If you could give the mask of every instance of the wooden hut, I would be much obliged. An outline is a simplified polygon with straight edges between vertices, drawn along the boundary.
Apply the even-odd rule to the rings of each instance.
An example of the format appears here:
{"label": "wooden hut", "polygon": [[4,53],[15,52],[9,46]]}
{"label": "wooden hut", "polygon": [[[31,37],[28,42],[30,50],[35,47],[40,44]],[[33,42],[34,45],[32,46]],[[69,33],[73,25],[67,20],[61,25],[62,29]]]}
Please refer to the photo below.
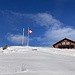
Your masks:
{"label": "wooden hut", "polygon": [[70,40],[70,39],[65,38],[61,40],[53,45],[54,48],[61,48],[61,49],[65,48],[70,49],[75,48],[75,41]]}

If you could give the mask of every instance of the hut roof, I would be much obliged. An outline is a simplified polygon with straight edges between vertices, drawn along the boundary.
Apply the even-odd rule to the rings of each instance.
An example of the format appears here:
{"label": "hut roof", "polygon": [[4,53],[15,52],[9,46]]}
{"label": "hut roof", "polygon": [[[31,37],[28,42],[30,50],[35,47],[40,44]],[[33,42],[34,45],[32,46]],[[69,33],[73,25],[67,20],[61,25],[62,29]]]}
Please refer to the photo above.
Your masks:
{"label": "hut roof", "polygon": [[70,39],[65,38],[61,40],[54,44],[53,43],[53,47],[57,44],[63,41],[63,40],[67,40],[71,42],[75,43],[75,41],[70,40]]}

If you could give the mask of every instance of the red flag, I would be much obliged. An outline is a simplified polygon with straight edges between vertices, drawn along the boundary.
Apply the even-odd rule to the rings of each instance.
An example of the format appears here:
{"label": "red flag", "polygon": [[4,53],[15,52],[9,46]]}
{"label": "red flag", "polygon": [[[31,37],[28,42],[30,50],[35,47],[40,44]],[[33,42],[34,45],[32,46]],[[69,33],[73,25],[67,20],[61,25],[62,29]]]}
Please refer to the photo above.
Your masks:
{"label": "red flag", "polygon": [[28,34],[32,34],[32,30],[28,30]]}

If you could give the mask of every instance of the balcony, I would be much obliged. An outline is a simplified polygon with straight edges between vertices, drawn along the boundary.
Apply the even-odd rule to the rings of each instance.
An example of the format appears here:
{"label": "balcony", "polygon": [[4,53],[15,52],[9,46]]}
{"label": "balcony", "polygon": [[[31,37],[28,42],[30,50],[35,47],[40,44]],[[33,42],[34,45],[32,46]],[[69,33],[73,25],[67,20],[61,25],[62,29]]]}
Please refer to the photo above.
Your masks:
{"label": "balcony", "polygon": [[62,49],[65,48],[69,48],[67,49],[71,48],[70,49],[75,47],[73,46],[75,45],[60,45],[57,47]]}

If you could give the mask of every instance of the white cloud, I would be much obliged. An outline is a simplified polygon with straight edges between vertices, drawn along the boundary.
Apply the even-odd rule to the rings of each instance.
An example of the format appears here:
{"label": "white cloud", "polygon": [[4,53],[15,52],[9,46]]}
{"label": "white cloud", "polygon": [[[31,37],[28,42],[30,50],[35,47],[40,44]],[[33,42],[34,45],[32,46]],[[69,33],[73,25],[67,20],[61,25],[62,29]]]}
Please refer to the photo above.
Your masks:
{"label": "white cloud", "polygon": [[71,28],[67,28],[63,27],[64,28],[54,29],[50,30],[50,29],[45,32],[45,37],[49,39],[56,40],[57,40],[67,37],[65,38],[70,38],[75,40],[75,36],[74,33],[75,35],[75,30]]}
{"label": "white cloud", "polygon": [[75,36],[74,33],[75,35],[75,30],[73,28],[67,27],[62,27],[64,28],[54,29],[49,28],[45,33],[43,37],[36,37],[32,39],[35,40],[39,41],[41,45],[44,45],[51,46],[55,43],[59,41],[64,38],[69,38],[67,39],[75,40]]}
{"label": "white cloud", "polygon": [[[18,44],[22,44],[22,35],[15,34],[17,35],[12,34],[8,34],[7,38],[10,42]],[[23,38],[26,39],[26,38],[27,37]]]}
{"label": "white cloud", "polygon": [[47,26],[45,27],[49,26],[46,30],[44,35],[43,33],[43,37],[35,37],[35,39],[39,41],[43,44],[47,44],[48,45],[60,40],[64,38],[68,38],[74,40],[75,40],[75,34],[74,36],[75,32],[75,29],[72,28],[67,26],[67,24],[65,27],[65,24],[54,18],[51,14],[45,13],[39,13],[35,15],[35,18],[34,18],[37,24],[43,26]]}
{"label": "white cloud", "polygon": [[37,14],[36,14],[32,17],[37,24],[43,26],[53,26],[58,27],[64,24],[62,23],[58,20],[54,18],[51,14],[45,13],[39,13]]}
{"label": "white cloud", "polygon": [[64,24],[59,21],[60,20],[54,19],[56,18],[51,15],[52,14],[46,13],[39,13],[33,14],[19,13],[15,12],[6,10],[7,11],[0,11],[1,13],[0,14],[4,16],[2,17],[6,18],[4,19],[10,23],[10,21],[13,25],[14,24],[20,21],[25,22],[25,20],[28,21],[29,20],[34,22],[34,25],[36,22],[37,25],[44,26],[56,26],[58,27]]}

